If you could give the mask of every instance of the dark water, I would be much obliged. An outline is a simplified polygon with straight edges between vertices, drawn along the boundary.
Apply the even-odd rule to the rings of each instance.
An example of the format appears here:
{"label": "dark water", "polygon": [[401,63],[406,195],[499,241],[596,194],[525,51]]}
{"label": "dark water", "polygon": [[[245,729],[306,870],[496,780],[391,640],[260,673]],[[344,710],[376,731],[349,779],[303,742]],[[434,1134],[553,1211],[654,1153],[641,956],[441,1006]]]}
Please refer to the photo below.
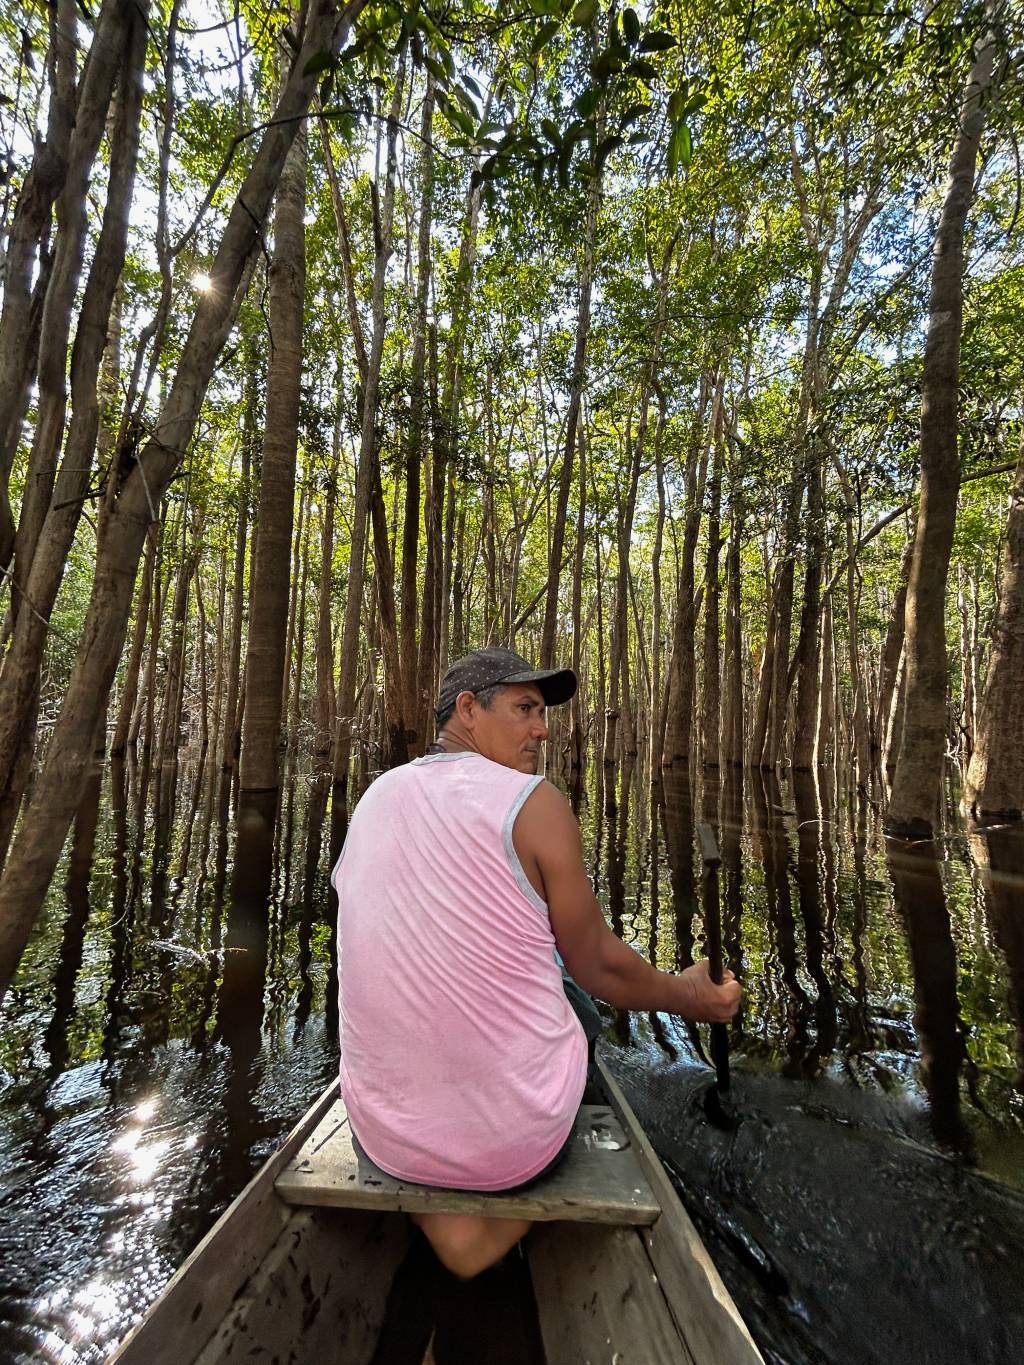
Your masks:
{"label": "dark water", "polygon": [[[662,967],[677,968],[702,955],[707,932],[694,822],[708,818],[721,835],[720,916],[724,955],[745,984],[744,1006],[732,1030],[734,1131],[715,1129],[705,1114],[707,1037],[665,1016],[609,1015],[608,1053],[767,1356],[781,1362],[1008,1361],[1024,1358],[1024,1146],[1021,1025],[1024,1000],[1024,838],[1011,829],[969,839],[956,829],[940,847],[888,858],[876,811],[815,781],[779,785],[757,773],[696,794],[670,772],[655,801],[638,770],[627,781],[610,816],[607,790],[593,790],[582,814],[594,876],[615,928]],[[280,815],[252,809],[236,822],[221,789],[168,774],[144,802],[165,818],[140,822],[142,783],[120,772],[96,774],[17,985],[5,1004],[0,1035],[0,1359],[100,1361],[336,1068],[327,871],[343,831],[309,778],[299,773],[284,791]]]}

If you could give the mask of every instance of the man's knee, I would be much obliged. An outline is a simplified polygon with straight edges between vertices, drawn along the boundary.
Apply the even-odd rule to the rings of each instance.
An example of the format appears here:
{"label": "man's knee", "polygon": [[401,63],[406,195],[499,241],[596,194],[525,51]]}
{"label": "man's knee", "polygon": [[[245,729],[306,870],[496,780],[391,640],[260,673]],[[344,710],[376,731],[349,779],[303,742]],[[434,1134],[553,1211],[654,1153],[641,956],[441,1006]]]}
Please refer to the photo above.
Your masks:
{"label": "man's knee", "polygon": [[499,1220],[470,1215],[425,1214],[413,1216],[413,1220],[421,1227],[442,1264],[460,1279],[471,1279],[496,1263],[523,1236],[530,1226],[526,1220]]}

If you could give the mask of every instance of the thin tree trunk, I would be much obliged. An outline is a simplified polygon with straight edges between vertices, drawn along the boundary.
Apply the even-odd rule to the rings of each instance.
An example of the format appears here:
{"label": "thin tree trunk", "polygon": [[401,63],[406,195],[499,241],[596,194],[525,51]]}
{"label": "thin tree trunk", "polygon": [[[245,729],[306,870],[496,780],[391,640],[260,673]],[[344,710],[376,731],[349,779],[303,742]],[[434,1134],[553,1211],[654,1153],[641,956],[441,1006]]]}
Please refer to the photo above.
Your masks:
{"label": "thin tree trunk", "polygon": [[794,662],[796,674],[796,700],[792,762],[795,770],[808,770],[813,766],[818,727],[820,661],[819,656],[820,601],[825,540],[824,530],[823,479],[817,443],[808,437],[807,489],[808,493],[808,525],[801,622]]}
{"label": "thin tree trunk", "polygon": [[50,9],[50,51],[47,62],[50,78],[50,98],[46,137],[35,145],[32,161],[22,185],[6,245],[3,276],[3,309],[0,315],[0,572],[10,567],[14,549],[15,529],[9,498],[9,481],[36,368],[42,306],[51,272],[47,252],[52,207],[65,182],[76,104],[76,0],[58,0]]}
{"label": "thin tree trunk", "polygon": [[668,718],[662,755],[662,765],[688,764],[692,745],[695,680],[694,660],[696,611],[695,590],[695,561],[710,446],[710,432],[715,430],[721,397],[721,384],[716,380],[708,438],[703,434],[708,388],[707,382],[703,383],[692,435],[686,473],[686,517],[678,573],[668,703]]}
{"label": "thin tree trunk", "polygon": [[[88,453],[90,462],[95,442],[96,383],[114,291],[120,274],[136,160],[141,93],[139,72],[144,54],[145,36],[138,31],[146,23],[148,3],[135,8],[129,0],[106,0],[83,75],[63,185],[56,203],[57,231],[52,269],[42,312],[37,378],[38,395],[35,427],[15,545],[12,611],[17,616],[23,591],[28,591],[31,564],[52,494],[67,413],[67,354],[73,308],[84,258],[87,236],[87,190],[120,72],[123,93],[115,137],[124,139],[113,211],[104,215],[107,239],[102,266],[89,272],[94,295],[88,314],[84,302],[81,320],[87,323],[85,337],[80,325],[75,347],[86,351],[91,375],[82,375],[76,397],[89,390],[95,417]],[[88,474],[77,480],[87,486]]]}
{"label": "thin tree trunk", "polygon": [[[100,421],[98,386],[112,307],[125,256],[129,215],[138,151],[146,32],[144,9],[131,20],[120,60],[120,91],[113,125],[111,173],[102,226],[85,291],[71,362],[71,387],[76,406],[52,506],[46,516],[42,536],[24,540],[19,526],[15,564],[15,592],[10,606],[16,618],[12,640],[0,672],[0,792],[7,791],[34,705],[49,622],[82,509],[83,496],[89,484]],[[43,333],[49,345],[66,344],[69,320],[65,318],[63,329],[55,322]],[[66,351],[62,352],[59,381],[50,376],[63,396]],[[77,269],[64,262],[77,281]],[[53,439],[59,443],[60,431],[52,431]],[[62,428],[64,403],[60,405]],[[29,610],[19,610],[27,601]]]}
{"label": "thin tree trunk", "polygon": [[964,804],[976,820],[1011,818],[1020,819],[1024,808],[1024,591],[1024,441],[1012,488],[999,576],[999,598],[992,630],[989,663],[980,709],[975,746],[965,782]]}
{"label": "thin tree trunk", "polygon": [[334,443],[323,514],[316,642],[316,685],[313,752],[315,772],[322,778],[332,771],[336,710],[336,698],[334,684],[334,655],[331,619],[332,571],[334,548],[334,522],[340,438],[339,424],[336,420]]}
{"label": "thin tree trunk", "polygon": [[[377,444],[378,397],[386,322],[385,303],[386,268],[393,249],[392,235],[395,173],[394,153],[402,80],[398,78],[389,117],[385,193],[381,207],[376,181],[372,182],[375,255],[371,308],[373,333],[363,384],[360,445],[356,472],[355,501],[350,549],[350,573],[342,640],[338,703],[339,734],[335,765],[335,784],[343,793],[347,791],[350,762],[349,749],[355,709],[357,668],[368,528],[376,476],[379,470]],[[387,555],[386,543],[380,550]]]}
{"label": "thin tree trunk", "polygon": [[291,720],[291,700],[297,689],[293,685],[293,674],[297,684],[302,669],[296,655],[296,641],[301,638],[299,619],[303,612],[305,588],[308,575],[308,521],[312,505],[312,485],[307,481],[300,490],[298,519],[295,530],[293,551],[289,579],[290,585],[281,705],[282,723],[289,753],[295,751],[295,733]]}
{"label": "thin tree trunk", "polygon": [[157,529],[155,525],[149,528],[143,573],[143,579],[138,598],[132,642],[111,748],[111,756],[116,757],[123,755],[127,746],[131,723],[137,701],[142,660],[144,651],[152,591],[157,539]]}
{"label": "thin tree trunk", "polygon": [[721,713],[719,560],[721,543],[722,433],[722,406],[720,402],[713,445],[714,464],[710,490],[711,500],[708,519],[705,570],[702,736],[703,760],[706,767],[716,768],[720,765],[722,718]]}
{"label": "thin tree trunk", "polygon": [[432,126],[434,102],[433,82],[428,73],[421,115],[422,148],[419,165],[420,197],[417,249],[417,274],[412,355],[410,369],[410,407],[406,465],[406,481],[402,552],[401,595],[401,665],[404,690],[403,710],[411,755],[421,754],[425,746],[424,723],[426,718],[421,712],[417,671],[417,593],[421,486],[420,471],[426,448],[427,411],[426,374],[427,321],[430,279],[430,251],[433,199],[433,159]]}
{"label": "thin tree trunk", "polygon": [[872,732],[871,746],[874,753],[881,754],[886,744],[904,642],[905,626],[905,610],[907,587],[913,555],[913,540],[909,539],[902,560],[885,639],[880,658],[879,696]]}
{"label": "thin tree trunk", "polygon": [[726,568],[727,592],[724,673],[724,693],[722,731],[722,763],[741,767],[744,760],[743,638],[741,612],[741,539],[744,516],[742,493],[738,472],[734,472],[730,497],[730,529]]}
{"label": "thin tree trunk", "polygon": [[591,304],[595,259],[596,227],[601,195],[601,170],[595,166],[590,172],[582,270],[580,276],[577,322],[568,406],[563,439],[563,453],[547,572],[547,591],[541,635],[540,666],[547,669],[553,666],[559,582],[561,575],[566,520],[582,394],[586,368],[586,353],[591,314]]}
{"label": "thin tree trunk", "polygon": [[237,491],[237,514],[234,551],[231,623],[226,665],[227,683],[221,764],[224,772],[233,771],[237,760],[239,735],[237,725],[238,704],[241,679],[241,652],[245,597],[244,587],[250,493],[251,445],[255,435],[255,377],[250,371],[248,378],[249,400],[246,407],[246,425],[243,430],[241,471]]}
{"label": "thin tree trunk", "polygon": [[826,595],[820,620],[822,632],[820,702],[815,750],[815,765],[824,765],[837,760],[836,733],[834,633],[831,595]]}

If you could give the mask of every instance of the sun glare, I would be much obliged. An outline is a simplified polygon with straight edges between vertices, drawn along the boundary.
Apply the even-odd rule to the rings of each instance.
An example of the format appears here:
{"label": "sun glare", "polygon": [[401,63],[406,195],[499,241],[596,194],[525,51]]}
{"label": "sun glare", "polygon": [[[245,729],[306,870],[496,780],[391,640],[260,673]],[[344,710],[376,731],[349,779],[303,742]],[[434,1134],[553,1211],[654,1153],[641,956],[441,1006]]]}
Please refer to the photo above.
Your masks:
{"label": "sun glare", "polygon": [[212,288],[213,284],[211,276],[205,272],[199,272],[192,276],[192,284],[195,290],[202,293],[208,293]]}

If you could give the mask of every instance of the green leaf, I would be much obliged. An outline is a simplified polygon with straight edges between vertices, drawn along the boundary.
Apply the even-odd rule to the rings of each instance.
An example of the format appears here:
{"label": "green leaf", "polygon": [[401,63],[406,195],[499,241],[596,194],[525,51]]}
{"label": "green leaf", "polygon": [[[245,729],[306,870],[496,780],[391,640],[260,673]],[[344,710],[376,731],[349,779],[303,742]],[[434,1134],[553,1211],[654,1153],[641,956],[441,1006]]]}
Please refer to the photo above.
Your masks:
{"label": "green leaf", "polygon": [[650,112],[651,106],[645,103],[637,103],[630,106],[623,115],[620,121],[620,126],[624,129],[634,122],[640,117]]}
{"label": "green leaf", "polygon": [[541,120],[541,128],[547,138],[552,145],[557,148],[561,147],[562,141],[558,127],[551,119],[546,117]]}
{"label": "green leaf", "polygon": [[452,100],[439,90],[436,97],[438,105],[450,124],[468,137],[472,137],[475,131],[473,122],[467,114]]}
{"label": "green leaf", "polygon": [[604,83],[610,75],[623,69],[623,63],[614,49],[607,49],[601,53],[593,64],[592,71],[595,82]]}
{"label": "green leaf", "polygon": [[598,169],[600,169],[612,151],[619,146],[623,144],[624,138],[618,135],[612,135],[605,138],[598,144],[595,154],[595,163]]}
{"label": "green leaf", "polygon": [[572,18],[573,24],[579,27],[588,27],[593,21],[597,14],[599,0],[580,0],[573,11]]}
{"label": "green leaf", "polygon": [[640,21],[634,9],[628,8],[622,13],[622,31],[630,46],[636,46],[641,36],[641,26]]}
{"label": "green leaf", "polygon": [[681,151],[681,160],[684,168],[689,169],[692,159],[692,136],[688,125],[684,124],[682,128]]}
{"label": "green leaf", "polygon": [[692,156],[692,140],[689,128],[685,123],[681,122],[674,127],[668,146],[667,159],[669,176],[675,176],[680,163],[685,169],[689,167]]}
{"label": "green leaf", "polygon": [[454,93],[459,102],[462,106],[475,122],[479,120],[480,116],[479,110],[472,98],[467,91],[463,89],[461,85],[456,84],[453,88]]}
{"label": "green leaf", "polygon": [[303,70],[303,76],[317,75],[334,67],[334,59],[328,51],[320,51],[309,58]]}
{"label": "green leaf", "polygon": [[584,118],[588,118],[595,110],[600,98],[600,92],[597,87],[591,86],[583,91],[574,102],[574,109]]}
{"label": "green leaf", "polygon": [[658,70],[649,62],[642,59],[636,59],[626,68],[627,74],[635,75],[649,84],[658,79]]}
{"label": "green leaf", "polygon": [[530,49],[531,55],[537,55],[549,42],[560,27],[560,20],[549,20],[541,26],[533,41]]}
{"label": "green leaf", "polygon": [[670,34],[664,31],[655,30],[647,33],[643,36],[639,46],[641,52],[652,52],[669,50],[678,46],[678,40]]}
{"label": "green leaf", "polygon": [[428,54],[424,54],[424,62],[428,70],[436,82],[442,86],[447,86],[447,74],[443,66],[433,57]]}

